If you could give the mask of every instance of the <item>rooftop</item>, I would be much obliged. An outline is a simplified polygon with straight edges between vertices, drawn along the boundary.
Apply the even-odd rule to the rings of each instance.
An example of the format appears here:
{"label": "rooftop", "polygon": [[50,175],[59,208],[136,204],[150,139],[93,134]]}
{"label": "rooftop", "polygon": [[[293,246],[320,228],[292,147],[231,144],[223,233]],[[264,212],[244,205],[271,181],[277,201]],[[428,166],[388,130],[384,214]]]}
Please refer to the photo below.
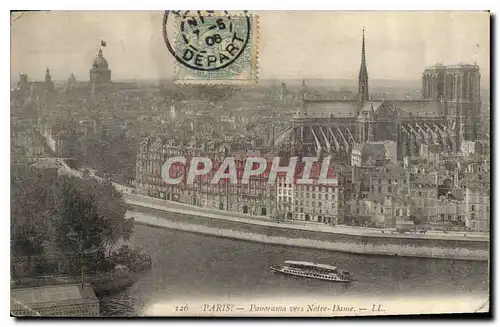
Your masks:
{"label": "rooftop", "polygon": [[319,268],[327,269],[331,270],[335,270],[338,269],[334,266],[325,264],[318,264],[309,262],[301,261],[292,261],[288,260],[290,261],[285,261],[285,264],[296,265],[304,266],[305,267],[309,267],[314,268],[312,267]]}
{"label": "rooftop", "polygon": [[418,100],[390,100],[391,103],[395,105],[395,107],[401,110],[401,118],[422,117],[429,117],[438,118],[444,116],[444,105],[440,101]]}
{"label": "rooftop", "polygon": [[435,70],[439,69],[443,70],[450,69],[475,69],[479,70],[479,66],[476,64],[458,64],[450,65],[436,64],[434,65],[425,67],[425,70]]}
{"label": "rooftop", "polygon": [[50,305],[49,306],[62,304],[67,305],[92,301],[98,301],[91,286],[87,284],[84,285],[83,290],[80,284],[67,284],[65,285],[56,285],[30,288],[12,289],[10,294],[11,300],[11,309],[14,310],[25,307],[25,306],[32,307],[44,305]]}
{"label": "rooftop", "polygon": [[349,117],[356,118],[358,114],[358,107],[359,103],[358,101],[326,100],[317,101],[306,100],[304,103],[305,108],[303,113],[299,116],[302,118],[306,117],[311,118],[342,118]]}

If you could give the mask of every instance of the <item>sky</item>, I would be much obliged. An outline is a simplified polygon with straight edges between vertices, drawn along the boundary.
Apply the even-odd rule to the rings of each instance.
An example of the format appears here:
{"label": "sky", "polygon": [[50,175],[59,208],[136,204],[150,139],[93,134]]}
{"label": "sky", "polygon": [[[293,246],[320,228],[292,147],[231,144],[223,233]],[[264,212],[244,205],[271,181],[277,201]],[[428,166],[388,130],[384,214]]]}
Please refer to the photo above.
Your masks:
{"label": "sky", "polygon": [[[488,12],[398,12],[382,11],[378,12],[318,11],[255,11],[258,16],[259,78],[288,79],[316,78],[321,79],[357,79],[359,67],[362,29],[365,28],[367,66],[369,79],[419,80],[425,66],[440,64],[476,63],[480,66],[483,82],[489,82],[490,60],[490,20]],[[17,13],[11,15],[11,78],[16,82],[21,72],[27,73],[30,80],[43,80],[46,66],[50,68],[53,80],[66,80],[72,72],[79,81],[87,81],[93,60],[97,53],[102,39],[108,44],[102,51],[111,68],[113,80],[134,79],[155,79],[172,77],[174,59],[165,45],[162,34],[162,11],[54,11]]]}

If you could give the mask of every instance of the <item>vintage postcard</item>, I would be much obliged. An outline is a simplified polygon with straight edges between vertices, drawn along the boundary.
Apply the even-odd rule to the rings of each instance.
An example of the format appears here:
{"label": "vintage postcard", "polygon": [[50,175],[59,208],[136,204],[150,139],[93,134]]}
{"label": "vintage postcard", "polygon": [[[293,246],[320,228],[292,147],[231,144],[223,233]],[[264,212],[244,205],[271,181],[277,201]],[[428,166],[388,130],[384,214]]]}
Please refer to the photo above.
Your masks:
{"label": "vintage postcard", "polygon": [[11,273],[10,308],[12,317],[23,316],[298,317],[384,316],[459,313],[490,313],[490,13],[486,11],[236,11],[48,11],[11,13],[11,185]]}

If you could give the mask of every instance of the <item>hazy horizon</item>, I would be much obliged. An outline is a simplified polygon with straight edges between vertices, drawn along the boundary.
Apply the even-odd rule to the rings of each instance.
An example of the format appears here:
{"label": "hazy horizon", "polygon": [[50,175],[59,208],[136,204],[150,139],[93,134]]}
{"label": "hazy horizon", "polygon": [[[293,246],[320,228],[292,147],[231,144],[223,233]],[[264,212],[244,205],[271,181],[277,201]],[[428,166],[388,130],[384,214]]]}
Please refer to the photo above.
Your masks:
{"label": "hazy horizon", "polygon": [[[481,67],[482,84],[489,83],[490,59],[489,39],[490,17],[488,12],[383,12],[313,11],[256,11],[259,18],[259,80],[316,79],[357,79],[360,62],[361,36],[363,27],[365,28],[368,75],[371,80],[419,81],[425,67],[439,63],[447,64],[476,63]],[[11,14],[11,79],[18,79],[21,72],[27,73],[30,80],[43,80],[46,66],[50,68],[53,80],[66,80],[72,72],[80,82],[89,80],[89,70],[98,51],[101,39],[108,45],[102,50],[112,72],[112,80],[159,80],[172,78],[174,60],[164,43],[161,31],[163,11],[53,11],[17,13]]]}

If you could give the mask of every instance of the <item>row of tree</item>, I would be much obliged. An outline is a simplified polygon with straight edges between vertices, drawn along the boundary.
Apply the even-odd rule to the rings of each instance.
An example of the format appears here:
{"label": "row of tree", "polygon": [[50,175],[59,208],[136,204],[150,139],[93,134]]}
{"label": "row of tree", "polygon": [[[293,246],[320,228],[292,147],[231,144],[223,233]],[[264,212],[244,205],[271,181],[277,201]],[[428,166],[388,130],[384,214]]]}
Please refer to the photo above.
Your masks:
{"label": "row of tree", "polygon": [[124,132],[120,131],[119,132],[103,133],[97,133],[81,136],[72,143],[70,151],[70,157],[74,158],[80,164],[93,168],[107,176],[116,177],[123,181],[131,180],[134,176],[137,150],[139,142],[126,136]]}
{"label": "row of tree", "polygon": [[92,263],[96,269],[104,265],[103,259],[108,256],[114,244],[121,240],[125,240],[129,238],[133,230],[133,222],[124,218],[127,208],[120,193],[109,183],[100,183],[93,179],[79,179],[74,177],[62,176],[35,169],[23,167],[22,169],[12,169],[11,178],[11,257],[40,256],[54,256],[54,254],[62,254],[72,256],[80,260],[92,256]]}

